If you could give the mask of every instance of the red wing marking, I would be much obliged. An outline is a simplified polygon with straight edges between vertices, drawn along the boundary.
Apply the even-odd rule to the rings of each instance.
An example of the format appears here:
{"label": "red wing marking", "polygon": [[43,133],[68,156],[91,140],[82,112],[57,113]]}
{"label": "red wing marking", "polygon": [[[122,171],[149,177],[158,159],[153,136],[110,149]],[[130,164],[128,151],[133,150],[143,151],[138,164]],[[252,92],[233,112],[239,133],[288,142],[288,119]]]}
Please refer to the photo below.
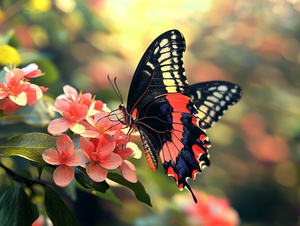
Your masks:
{"label": "red wing marking", "polygon": [[137,109],[135,108],[131,114],[132,118],[135,119],[137,118]]}
{"label": "red wing marking", "polygon": [[193,170],[191,178],[194,180],[195,180],[197,174],[201,172],[199,171],[195,169],[196,170]]}
{"label": "red wing marking", "polygon": [[165,97],[169,102],[172,108],[173,108],[172,117],[173,120],[172,125],[173,129],[171,131],[171,141],[168,141],[163,144],[162,150],[160,153],[160,158],[163,163],[165,161],[170,162],[168,161],[176,162],[176,158],[177,158],[180,152],[184,147],[183,142],[182,144],[183,132],[183,126],[181,121],[182,113],[190,113],[190,111],[187,107],[190,101],[190,98],[180,93],[173,93],[165,95]]}
{"label": "red wing marking", "polygon": [[194,154],[195,159],[200,163],[200,162],[199,160],[201,155],[206,153],[206,151],[201,148],[197,145],[193,145],[192,148],[192,150]]}
{"label": "red wing marking", "polygon": [[173,168],[173,167],[170,166],[168,169],[167,174],[169,176],[173,176],[176,182],[178,183],[178,176],[175,172]]}
{"label": "red wing marking", "polygon": [[173,93],[165,95],[165,97],[169,102],[171,106],[174,110],[174,112],[186,113],[190,113],[190,111],[187,107],[187,106],[191,100],[190,97],[184,95],[180,93]]}

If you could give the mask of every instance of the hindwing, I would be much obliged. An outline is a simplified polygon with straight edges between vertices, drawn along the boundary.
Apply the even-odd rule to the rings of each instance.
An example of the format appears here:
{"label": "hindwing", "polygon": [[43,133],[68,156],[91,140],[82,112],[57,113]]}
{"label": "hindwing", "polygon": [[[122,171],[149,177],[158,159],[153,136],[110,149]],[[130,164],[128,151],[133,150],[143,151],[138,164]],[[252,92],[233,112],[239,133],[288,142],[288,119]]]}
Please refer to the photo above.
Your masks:
{"label": "hindwing", "polygon": [[214,123],[216,123],[229,107],[237,103],[240,99],[242,95],[242,89],[237,85],[229,82],[221,81],[211,81],[207,82],[203,82],[191,85],[190,84],[189,91],[189,95],[197,109],[198,109],[199,125],[201,128],[206,129],[210,128]]}
{"label": "hindwing", "polygon": [[207,149],[209,142],[206,134],[198,125],[198,119],[196,115],[197,111],[189,97],[180,93],[162,94],[143,106],[139,109],[135,125],[140,132],[147,161],[151,169],[155,171],[158,165],[158,158],[163,164],[164,169],[167,175],[173,176],[179,189],[187,188],[192,194],[195,200],[196,199],[187,181],[188,178],[195,179],[196,174],[201,172],[204,167],[209,165],[209,155]]}

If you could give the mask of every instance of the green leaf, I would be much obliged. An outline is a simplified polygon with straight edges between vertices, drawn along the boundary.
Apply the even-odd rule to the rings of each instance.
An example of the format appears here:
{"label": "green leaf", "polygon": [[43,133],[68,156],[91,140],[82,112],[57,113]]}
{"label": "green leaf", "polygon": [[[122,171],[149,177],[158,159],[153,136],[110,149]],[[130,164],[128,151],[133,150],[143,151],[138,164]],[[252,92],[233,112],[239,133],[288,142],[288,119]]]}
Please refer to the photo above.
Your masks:
{"label": "green leaf", "polygon": [[58,194],[50,187],[49,186],[45,186],[45,194],[44,203],[47,215],[48,215],[54,226],[70,225],[74,226],[78,225],[77,221],[72,213],[67,206],[62,200]]}
{"label": "green leaf", "polygon": [[106,181],[100,182],[94,182],[86,173],[84,168],[80,167],[74,167],[75,175],[75,179],[76,177],[77,182],[85,188],[91,189],[95,189],[97,191],[101,191],[99,192],[105,193],[109,188],[109,186]]}
{"label": "green leaf", "polygon": [[21,184],[17,182],[13,182],[11,186],[3,193],[0,199],[0,213],[1,225],[20,226],[20,225],[25,226],[31,226],[33,222],[37,219],[39,215],[36,206],[30,202],[30,200],[28,196],[24,190]]}
{"label": "green leaf", "polygon": [[108,173],[108,174],[107,178],[118,183],[127,187],[133,191],[137,199],[142,202],[150,206],[152,206],[151,202],[150,197],[146,192],[143,186],[139,181],[136,183],[132,183],[123,178],[122,176],[116,173]]}
{"label": "green leaf", "polygon": [[44,162],[42,158],[42,155],[43,151],[56,145],[56,138],[52,136],[46,134],[40,133],[26,133],[28,134],[19,135],[7,141],[0,146],[0,156],[6,156],[4,157],[13,156],[18,156],[22,157],[31,161],[34,161],[43,164]]}

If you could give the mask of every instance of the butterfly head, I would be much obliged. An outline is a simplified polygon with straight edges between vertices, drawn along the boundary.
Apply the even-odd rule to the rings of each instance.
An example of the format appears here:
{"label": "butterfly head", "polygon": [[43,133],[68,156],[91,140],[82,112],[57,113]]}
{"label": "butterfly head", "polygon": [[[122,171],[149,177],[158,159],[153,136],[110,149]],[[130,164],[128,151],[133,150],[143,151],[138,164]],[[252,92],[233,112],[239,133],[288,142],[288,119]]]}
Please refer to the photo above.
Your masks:
{"label": "butterfly head", "polygon": [[[121,103],[119,106],[119,110],[123,113],[124,117],[124,124],[125,124],[131,128],[133,128],[135,124],[135,114],[133,113],[129,113],[127,109],[124,105],[124,104]],[[136,112],[135,110],[134,112]]]}

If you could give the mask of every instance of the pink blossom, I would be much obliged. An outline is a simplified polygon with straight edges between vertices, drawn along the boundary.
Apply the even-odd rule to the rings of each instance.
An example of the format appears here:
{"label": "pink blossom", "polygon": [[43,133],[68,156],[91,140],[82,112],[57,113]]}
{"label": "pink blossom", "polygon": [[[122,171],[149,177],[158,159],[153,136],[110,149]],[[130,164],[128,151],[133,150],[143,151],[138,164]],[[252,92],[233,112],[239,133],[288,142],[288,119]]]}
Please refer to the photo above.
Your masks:
{"label": "pink blossom", "polygon": [[87,115],[88,116],[93,116],[97,113],[101,111],[104,105],[102,101],[93,99],[92,94],[88,93],[78,93],[76,89],[69,85],[65,85],[63,88],[64,92],[65,93],[57,97],[57,99],[61,99],[67,101],[67,102],[71,102],[75,101],[79,103],[81,105],[86,105],[89,109]]}
{"label": "pink blossom", "polygon": [[121,165],[122,161],[121,157],[117,154],[112,152],[116,146],[115,140],[109,135],[103,134],[99,139],[95,138],[91,138],[90,141],[83,137],[80,138],[80,145],[83,150],[90,159],[90,163],[87,165],[86,170],[87,173],[91,179],[97,182],[100,182],[106,179],[108,171],[109,170],[115,169]]}
{"label": "pink blossom", "polygon": [[87,120],[86,129],[85,133],[82,134],[82,136],[89,137],[99,137],[101,134],[106,133],[112,135],[117,131],[120,131],[122,128],[122,124],[118,122],[114,122],[109,119],[107,113],[103,111],[102,111],[98,113],[93,117],[91,116],[87,116],[86,119]]}
{"label": "pink blossom", "polygon": [[69,102],[65,100],[61,99],[57,99],[54,104],[55,108],[63,117],[64,118],[61,118],[55,119],[49,123],[48,128],[48,132],[52,134],[53,135],[57,135],[62,133],[69,129],[78,134],[84,133],[85,131],[85,127],[78,122],[80,122],[85,119],[88,109],[89,108],[85,105],[81,105],[76,101]]}
{"label": "pink blossom", "polygon": [[16,112],[20,109],[20,105],[18,105],[12,101],[8,98],[4,98],[6,99],[0,100],[0,109],[4,111],[2,112],[5,114],[12,114]]}
{"label": "pink blossom", "polygon": [[[48,89],[44,87],[40,87],[29,82],[28,78],[40,76],[41,75],[41,71],[37,69],[37,65],[33,64],[27,66],[25,70],[17,68],[10,70],[8,68],[4,68],[6,71],[5,77],[5,81],[6,85],[0,82],[0,109],[2,109],[5,114],[11,114],[16,112],[20,107],[18,106],[33,106],[36,102],[38,100],[43,97],[43,93]],[[27,78],[26,76],[30,76]]]}
{"label": "pink blossom", "polygon": [[7,85],[6,87],[3,83],[0,83],[0,99],[3,99],[7,97],[12,101],[17,104],[21,106],[25,106],[27,103],[27,98],[25,90],[31,85],[27,84],[24,84],[26,83],[22,82],[20,77],[18,76],[9,76],[11,75],[7,73],[5,77],[5,81]]}
{"label": "pink blossom", "polygon": [[38,70],[38,65],[34,63],[33,63],[21,69],[24,75],[24,78],[29,79],[39,77],[43,75],[43,74],[39,68]]}
{"label": "pink blossom", "polygon": [[124,178],[129,181],[136,184],[137,180],[136,170],[135,166],[129,161],[125,159],[132,157],[136,154],[139,158],[141,156],[141,152],[137,145],[127,145],[132,142],[128,142],[127,137],[125,133],[121,131],[117,131],[119,132],[115,133],[114,137],[116,141],[116,149],[115,147],[114,152],[118,154],[122,159],[122,163],[119,167],[120,170]]}
{"label": "pink blossom", "polygon": [[72,167],[81,165],[85,164],[88,160],[87,156],[83,152],[81,149],[74,149],[74,145],[72,141],[69,136],[64,134],[59,136],[56,143],[57,149],[52,148],[45,150],[42,156],[45,162],[52,165],[58,165],[53,174],[53,178],[55,183],[59,186],[64,187],[70,184],[74,177],[74,171]]}

